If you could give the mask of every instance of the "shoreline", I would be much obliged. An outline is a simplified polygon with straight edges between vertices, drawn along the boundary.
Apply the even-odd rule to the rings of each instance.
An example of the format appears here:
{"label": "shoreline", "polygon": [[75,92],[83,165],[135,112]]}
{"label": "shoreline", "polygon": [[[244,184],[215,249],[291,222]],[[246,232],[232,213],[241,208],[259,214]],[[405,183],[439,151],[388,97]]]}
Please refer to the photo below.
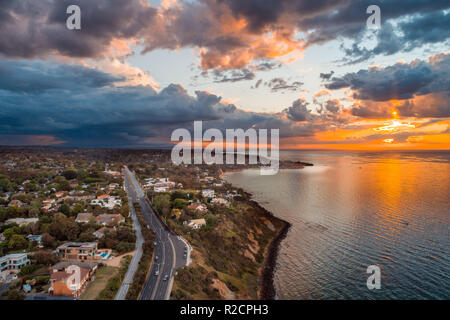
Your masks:
{"label": "shoreline", "polygon": [[[248,203],[260,209],[264,214],[262,215],[271,221],[277,221],[283,226],[278,229],[278,233],[271,240],[264,250],[264,262],[260,272],[260,276],[258,292],[258,296],[259,300],[274,300],[277,295],[274,280],[274,275],[279,252],[282,242],[286,237],[291,226],[291,223],[277,217],[271,212],[265,208],[255,200],[253,200],[253,195],[249,192],[241,188],[237,188],[242,190],[249,198]],[[241,170],[227,170],[220,175],[222,179],[226,174],[243,171]]]}
{"label": "shoreline", "polygon": [[261,272],[261,277],[260,282],[259,291],[258,295],[260,300],[274,300],[277,294],[274,281],[274,277],[276,265],[282,241],[284,240],[287,235],[289,230],[291,227],[290,223],[273,215],[273,213],[269,211],[262,206],[254,200],[249,200],[249,204],[250,203],[264,211],[264,215],[271,220],[276,220],[283,225],[278,231],[278,234],[271,240],[265,249],[264,256],[264,261]]}

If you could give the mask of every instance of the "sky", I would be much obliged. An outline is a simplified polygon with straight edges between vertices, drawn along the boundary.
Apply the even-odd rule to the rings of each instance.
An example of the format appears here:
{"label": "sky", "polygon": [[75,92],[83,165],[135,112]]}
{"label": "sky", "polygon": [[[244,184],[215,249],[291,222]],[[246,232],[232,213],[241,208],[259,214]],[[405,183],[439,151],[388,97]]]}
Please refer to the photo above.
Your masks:
{"label": "sky", "polygon": [[[192,129],[193,122],[201,120],[204,128],[233,129],[279,129],[281,149],[346,149],[369,150],[412,149],[450,149],[450,2],[437,0],[374,1],[356,0],[162,0],[0,0],[0,145],[33,145],[141,148],[170,146],[171,133],[178,128]],[[81,11],[81,30],[70,30],[66,24],[69,5],[78,5]],[[379,5],[380,28],[368,28],[366,21],[372,15],[365,12],[370,5]]]}

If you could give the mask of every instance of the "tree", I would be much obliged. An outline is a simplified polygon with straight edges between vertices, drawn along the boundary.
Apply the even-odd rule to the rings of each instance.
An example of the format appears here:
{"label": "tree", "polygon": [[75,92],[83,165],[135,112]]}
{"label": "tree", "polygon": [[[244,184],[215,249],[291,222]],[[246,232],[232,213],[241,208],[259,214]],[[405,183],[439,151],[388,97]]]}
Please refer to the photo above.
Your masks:
{"label": "tree", "polygon": [[65,179],[70,180],[77,178],[78,175],[76,171],[72,170],[67,170],[63,172],[62,175],[63,177],[64,175]]}
{"label": "tree", "polygon": [[59,257],[55,254],[54,254],[50,251],[43,250],[39,250],[32,255],[32,259],[35,264],[44,265],[52,265],[58,262],[59,261]]}
{"label": "tree", "polygon": [[50,235],[51,234],[45,233],[44,233],[41,240],[42,244],[45,248],[55,248],[56,244],[55,242],[55,238]]}
{"label": "tree", "polygon": [[29,265],[23,266],[20,271],[20,274],[23,275],[29,275],[35,272],[39,267],[37,265],[31,264]]}
{"label": "tree", "polygon": [[167,194],[163,194],[159,195],[156,195],[153,200],[153,203],[156,209],[161,213],[165,215],[166,215],[169,213],[170,207],[170,196]]}
{"label": "tree", "polygon": [[59,207],[59,211],[66,215],[66,216],[70,216],[70,207],[65,203],[64,203]]}
{"label": "tree", "polygon": [[178,198],[173,201],[173,206],[178,209],[184,209],[188,204],[190,202],[184,199]]}
{"label": "tree", "polygon": [[16,234],[9,239],[8,244],[8,249],[11,250],[19,250],[26,249],[28,246],[28,242],[23,236]]}
{"label": "tree", "polygon": [[19,289],[11,289],[13,290],[8,290],[8,292],[6,298],[8,300],[24,300],[25,298],[25,294]]}

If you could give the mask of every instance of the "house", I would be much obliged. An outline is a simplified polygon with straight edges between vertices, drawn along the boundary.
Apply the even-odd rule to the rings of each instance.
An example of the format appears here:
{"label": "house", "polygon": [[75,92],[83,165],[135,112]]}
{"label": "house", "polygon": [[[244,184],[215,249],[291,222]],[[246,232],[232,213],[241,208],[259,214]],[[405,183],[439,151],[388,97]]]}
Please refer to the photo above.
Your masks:
{"label": "house", "polygon": [[229,202],[226,200],[222,198],[215,198],[211,200],[211,204],[214,205],[219,205],[228,207],[229,206]]}
{"label": "house", "polygon": [[114,231],[114,229],[113,228],[103,227],[94,232],[93,233],[94,236],[99,239],[105,236],[106,233]]}
{"label": "house", "polygon": [[78,298],[84,290],[97,269],[98,263],[93,262],[66,261],[68,262],[60,262],[50,268],[50,283],[49,294],[56,296],[72,296]]}
{"label": "house", "polygon": [[103,172],[109,175],[116,176],[121,176],[121,173],[117,171],[106,170]]}
{"label": "house", "polygon": [[117,188],[119,188],[119,184],[117,183],[112,183],[110,184],[109,184],[108,188],[109,190],[113,190]]}
{"label": "house", "polygon": [[94,220],[93,214],[91,213],[78,213],[78,214],[75,220],[78,223],[88,223],[92,220]]}
{"label": "house", "polygon": [[125,218],[120,214],[100,214],[100,215],[96,217],[96,223],[104,226],[117,225],[121,223],[125,222]]}
{"label": "house", "polygon": [[82,261],[87,260],[96,260],[96,255],[98,247],[96,242],[79,243],[73,242],[65,243],[58,247],[56,250],[59,257],[64,260],[78,260]]}
{"label": "house", "polygon": [[210,198],[210,199],[215,197],[215,193],[214,190],[210,189],[206,189],[202,190],[202,196],[205,198]]}
{"label": "house", "polygon": [[29,235],[28,234],[27,239],[32,242],[36,242],[41,249],[42,247],[42,235]]}
{"label": "house", "polygon": [[104,260],[108,259],[111,253],[111,249],[101,249],[99,250],[96,242],[85,242],[83,243],[73,242],[63,244],[56,249],[58,256],[63,260],[68,261],[66,260],[91,261],[97,261]]}
{"label": "house", "polygon": [[58,199],[59,198],[63,196],[64,196],[65,192],[63,191],[58,191],[60,192],[56,192],[55,195]]}
{"label": "house", "polygon": [[105,195],[98,196],[98,197],[90,202],[91,205],[98,205],[102,207],[103,208],[114,209],[114,207],[119,206],[121,206],[121,199],[116,197],[105,194]]}
{"label": "house", "polygon": [[54,205],[56,202],[56,200],[52,198],[51,199],[47,199],[42,201],[42,204],[45,205]]}
{"label": "house", "polygon": [[5,224],[10,224],[15,223],[19,226],[24,226],[32,223],[36,223],[40,220],[37,218],[14,218],[6,220]]}
{"label": "house", "polygon": [[199,203],[193,203],[186,207],[186,208],[195,212],[199,213],[203,213],[207,212],[207,208],[205,204]]}
{"label": "house", "polygon": [[8,207],[14,207],[12,206],[16,207],[21,208],[26,208],[27,206],[26,204],[19,200],[11,200],[13,201],[9,202]]}
{"label": "house", "polygon": [[163,192],[167,192],[169,191],[168,187],[156,187],[155,185],[154,190],[154,192],[158,193]]}
{"label": "house", "polygon": [[185,221],[185,224],[189,227],[190,227],[195,230],[200,229],[201,227],[206,225],[206,220],[202,218],[203,219],[196,219],[190,220],[186,223]]}
{"label": "house", "polygon": [[28,254],[26,253],[18,253],[16,254],[11,254],[1,257],[0,258],[0,273],[2,273],[6,271],[10,271],[16,273],[18,273],[24,265],[25,266],[31,264],[30,260],[28,258]]}

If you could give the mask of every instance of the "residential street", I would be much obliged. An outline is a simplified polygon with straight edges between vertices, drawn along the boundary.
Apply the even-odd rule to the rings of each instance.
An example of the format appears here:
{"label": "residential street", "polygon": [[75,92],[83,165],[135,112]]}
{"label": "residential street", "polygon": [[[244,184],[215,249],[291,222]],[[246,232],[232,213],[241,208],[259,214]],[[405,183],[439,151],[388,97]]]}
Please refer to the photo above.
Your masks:
{"label": "residential street", "polygon": [[[126,183],[125,186],[129,195],[133,201],[138,201],[140,205],[142,214],[149,228],[156,234],[155,241],[154,259],[141,296],[141,300],[168,300],[170,296],[172,280],[176,270],[186,265],[186,261],[183,256],[184,254],[185,243],[175,234],[166,227],[153,210],[150,203],[140,185],[136,179],[135,175],[127,167],[125,168],[126,182],[128,177],[132,183]],[[158,270],[158,275],[155,274]],[[166,280],[163,279],[167,276]]]}

